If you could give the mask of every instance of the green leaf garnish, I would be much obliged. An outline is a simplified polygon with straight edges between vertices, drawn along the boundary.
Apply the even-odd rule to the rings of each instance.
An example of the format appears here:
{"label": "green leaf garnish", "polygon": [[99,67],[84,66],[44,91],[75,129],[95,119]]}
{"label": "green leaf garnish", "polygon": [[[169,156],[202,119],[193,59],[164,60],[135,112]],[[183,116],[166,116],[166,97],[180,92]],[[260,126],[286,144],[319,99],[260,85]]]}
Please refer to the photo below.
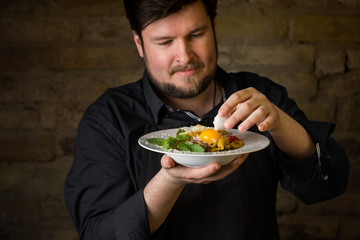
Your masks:
{"label": "green leaf garnish", "polygon": [[176,137],[169,136],[167,139],[163,138],[150,138],[145,140],[151,144],[161,146],[164,150],[175,149],[181,150],[183,151],[198,152],[202,152],[206,151],[200,146],[199,145],[188,142],[187,142],[190,138],[191,137],[187,134],[181,134],[185,132],[185,130],[180,128],[177,132]]}
{"label": "green leaf garnish", "polygon": [[145,140],[151,144],[161,146],[164,144],[165,140],[164,138],[150,138]]}
{"label": "green leaf garnish", "polygon": [[177,146],[178,149],[183,151],[198,152],[204,152],[205,150],[200,146],[196,144],[193,144],[185,142],[179,142]]}
{"label": "green leaf garnish", "polygon": [[180,134],[185,132],[185,130],[183,129],[179,129],[176,134],[177,136],[180,135]]}
{"label": "green leaf garnish", "polygon": [[180,141],[185,141],[189,140],[190,136],[189,138],[189,135],[185,134],[179,134],[181,135],[177,135],[177,139]]}
{"label": "green leaf garnish", "polygon": [[172,149],[176,148],[177,138],[173,137],[170,136],[162,145],[165,150]]}

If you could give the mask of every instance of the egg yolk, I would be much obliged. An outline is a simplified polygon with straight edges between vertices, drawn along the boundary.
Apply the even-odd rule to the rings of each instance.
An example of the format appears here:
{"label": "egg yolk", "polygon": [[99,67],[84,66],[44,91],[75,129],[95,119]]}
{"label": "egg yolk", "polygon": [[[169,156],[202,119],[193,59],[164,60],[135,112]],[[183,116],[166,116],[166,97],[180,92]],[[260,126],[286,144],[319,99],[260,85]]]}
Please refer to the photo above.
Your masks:
{"label": "egg yolk", "polygon": [[218,131],[211,129],[206,129],[202,131],[200,135],[200,139],[205,142],[209,143],[213,142],[217,142],[218,141],[220,137],[220,133]]}

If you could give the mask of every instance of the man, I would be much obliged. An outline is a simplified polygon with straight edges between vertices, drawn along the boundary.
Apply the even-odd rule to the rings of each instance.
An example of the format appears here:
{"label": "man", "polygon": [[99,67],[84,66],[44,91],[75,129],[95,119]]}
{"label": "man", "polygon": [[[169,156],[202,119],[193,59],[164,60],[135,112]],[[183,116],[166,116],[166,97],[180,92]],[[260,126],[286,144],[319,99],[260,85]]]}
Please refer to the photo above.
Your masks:
{"label": "man", "polygon": [[[134,40],[139,53],[144,60],[146,69],[142,79],[134,83],[109,90],[89,107],[79,125],[75,159],[65,183],[65,196],[67,204],[81,239],[279,239],[275,208],[276,192],[278,181],[299,199],[308,204],[332,198],[344,192],[348,177],[348,160],[342,149],[329,136],[333,130],[334,124],[311,122],[287,95],[285,89],[269,80],[250,73],[228,74],[217,65],[217,53],[215,29],[216,1],[184,0],[142,0],[123,2],[134,34]],[[137,143],[139,137],[151,131],[199,124],[210,125],[215,115],[226,116],[229,112],[232,116],[224,123],[227,129],[236,128],[242,132],[249,130],[263,134],[270,138],[272,144],[264,150],[237,158],[225,166],[213,163],[201,168],[187,168],[176,163],[169,157],[142,149]]]}

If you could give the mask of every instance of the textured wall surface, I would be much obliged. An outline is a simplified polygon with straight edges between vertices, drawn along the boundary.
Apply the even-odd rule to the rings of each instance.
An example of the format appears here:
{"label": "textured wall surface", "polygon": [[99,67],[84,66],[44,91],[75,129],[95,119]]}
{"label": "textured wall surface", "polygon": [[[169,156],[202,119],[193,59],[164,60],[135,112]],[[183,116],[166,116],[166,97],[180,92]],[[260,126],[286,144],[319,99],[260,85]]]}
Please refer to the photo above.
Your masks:
{"label": "textured wall surface", "polygon": [[[30,239],[45,240],[66,240],[78,238],[64,204],[63,195],[63,182],[73,159],[74,147],[77,125],[86,107],[98,97],[105,89],[134,81],[141,77],[143,64],[136,51],[121,0],[1,0],[0,5],[0,240]],[[322,239],[360,239],[360,93],[360,0],[219,0],[217,27],[219,50],[219,64],[229,71],[254,71],[286,86],[289,92],[311,119],[334,122],[338,125],[333,136],[345,149],[350,159],[351,173],[348,189],[342,196],[319,204],[305,206],[284,190],[278,189],[278,215],[282,240],[299,239],[309,240]]]}

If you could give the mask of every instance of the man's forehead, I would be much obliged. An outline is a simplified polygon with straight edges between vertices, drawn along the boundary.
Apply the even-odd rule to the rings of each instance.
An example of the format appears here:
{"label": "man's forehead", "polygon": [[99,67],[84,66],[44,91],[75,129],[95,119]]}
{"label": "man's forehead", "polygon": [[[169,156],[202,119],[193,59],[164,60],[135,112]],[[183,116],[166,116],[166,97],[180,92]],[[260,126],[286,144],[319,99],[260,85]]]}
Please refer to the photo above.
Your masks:
{"label": "man's forehead", "polygon": [[184,8],[172,14],[161,19],[155,21],[150,24],[144,29],[142,31],[142,35],[146,34],[152,36],[150,37],[155,37],[154,34],[159,36],[175,35],[181,33],[189,33],[199,28],[204,28],[210,24],[211,22],[209,17],[202,2],[198,1],[184,6]]}

